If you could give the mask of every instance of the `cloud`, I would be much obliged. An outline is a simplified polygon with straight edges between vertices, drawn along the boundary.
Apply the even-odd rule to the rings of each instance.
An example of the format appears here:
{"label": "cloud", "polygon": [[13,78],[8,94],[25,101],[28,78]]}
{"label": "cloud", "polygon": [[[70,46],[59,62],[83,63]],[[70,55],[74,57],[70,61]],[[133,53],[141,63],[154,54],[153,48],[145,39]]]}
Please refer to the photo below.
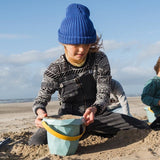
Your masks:
{"label": "cloud", "polygon": [[7,98],[26,98],[35,97],[38,91],[39,86],[40,88],[40,83],[42,79],[42,77],[44,70],[45,67],[42,65],[37,66],[39,67],[35,67],[28,65],[24,65],[26,66],[13,66],[15,67],[9,66],[1,66],[0,69],[0,91],[1,89],[0,95],[0,99]]}
{"label": "cloud", "polygon": [[108,56],[111,67],[111,71],[112,77],[120,81],[124,88],[127,94],[138,94],[140,95],[143,89],[145,83],[155,75],[153,68],[160,54],[160,43],[159,41],[152,44],[148,44],[146,45],[139,42],[130,42],[124,43],[126,42],[108,41],[110,40],[106,41],[105,40],[104,46],[105,44],[105,50],[107,50],[107,56]]}
{"label": "cloud", "polygon": [[32,37],[28,35],[27,35],[13,34],[0,34],[0,39],[27,39]]}
{"label": "cloud", "polygon": [[139,59],[145,59],[143,58],[147,59],[151,59],[149,58],[157,56],[157,59],[159,55],[160,57],[160,41],[158,41],[154,43],[145,47],[146,48],[142,50],[144,51],[140,52]]}
{"label": "cloud", "polygon": [[[27,51],[22,53],[10,55],[4,55],[0,54],[0,91],[1,89],[0,98],[26,98],[35,97],[40,87],[40,85],[44,71],[50,63],[60,57],[60,55],[64,53],[64,50],[62,46],[57,47],[48,49],[44,51],[39,51],[35,50]],[[153,61],[150,61],[149,57],[154,57],[152,58],[157,59],[157,54],[159,57],[159,48],[160,42],[156,42],[153,44],[146,46],[146,49],[138,47],[141,46],[136,42],[121,42],[106,40],[108,41],[104,41],[104,46],[105,50],[110,51],[106,53],[109,59],[111,66],[111,71],[113,78],[114,78],[121,82],[125,90],[127,95],[132,94],[140,94],[146,81],[153,77],[155,73],[154,74],[153,67]],[[143,53],[146,57],[140,61],[140,57]],[[143,60],[147,57],[149,61]],[[139,63],[136,62],[139,60]]]}
{"label": "cloud", "polygon": [[107,51],[111,51],[122,48],[124,46],[124,42],[117,42],[113,40],[104,40],[103,43],[104,49]]}
{"label": "cloud", "polygon": [[53,60],[57,58],[63,53],[63,49],[60,45],[60,47],[52,48],[43,52],[35,50],[33,50],[25,52],[19,54],[7,55],[2,55],[1,53],[0,58],[0,63],[3,64],[8,65],[6,64],[11,65],[26,65],[37,62],[40,63],[44,63],[50,59],[54,59]]}
{"label": "cloud", "polygon": [[154,76],[154,73],[152,68],[150,67],[146,68],[143,66],[135,66],[130,65],[128,66],[124,66],[116,68],[113,68],[112,74],[113,78],[118,80],[122,85],[127,95],[139,95],[141,94],[145,83]]}
{"label": "cloud", "polygon": [[4,98],[31,98],[36,96],[38,91],[40,87],[40,85],[44,71],[50,63],[59,57],[64,51],[63,52],[63,47],[59,46],[59,47],[49,49],[45,51],[37,51],[35,50],[24,52],[20,54],[8,55],[4,55],[0,54],[0,65],[0,88],[1,92],[0,95],[1,99]]}
{"label": "cloud", "polygon": [[123,52],[125,50],[130,50],[132,47],[132,49],[139,44],[138,43],[138,42],[135,41],[131,42],[126,42],[128,43],[124,42],[120,42],[113,40],[105,40],[104,39],[103,44],[105,51],[110,52],[112,52],[116,50],[121,50],[122,48]]}
{"label": "cloud", "polygon": [[126,66],[118,68],[114,68],[114,72],[112,72],[113,77],[115,77],[120,80],[122,81],[126,84],[143,84],[147,79],[152,77],[154,74],[153,69],[151,67],[145,68],[142,66],[143,67],[137,66],[133,66],[129,65],[131,66]]}

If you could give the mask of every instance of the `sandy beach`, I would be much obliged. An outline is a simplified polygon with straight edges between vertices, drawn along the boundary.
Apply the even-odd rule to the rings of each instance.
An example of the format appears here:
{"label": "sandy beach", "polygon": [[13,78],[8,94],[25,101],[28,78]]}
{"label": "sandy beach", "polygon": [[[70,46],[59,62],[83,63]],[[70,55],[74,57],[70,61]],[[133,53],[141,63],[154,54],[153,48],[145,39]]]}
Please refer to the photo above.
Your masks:
{"label": "sandy beach", "polygon": [[[63,156],[51,155],[48,148],[48,145],[32,146],[28,146],[28,139],[37,129],[34,124],[35,116],[32,111],[32,102],[27,103],[18,103],[0,104],[0,142],[6,137],[10,137],[11,142],[7,144],[0,148],[0,159],[3,160],[58,160],[152,160],[160,160],[160,131],[156,131],[136,130],[121,131],[115,136],[111,138],[105,138],[98,136],[94,136],[92,135],[85,139],[79,141],[79,145],[76,154],[68,156]],[[140,97],[128,97],[130,108],[131,114],[135,117],[142,120],[147,120],[146,113],[144,109],[145,105],[141,103]],[[59,104],[56,100],[56,102],[50,102],[47,109],[49,115],[57,114]]]}

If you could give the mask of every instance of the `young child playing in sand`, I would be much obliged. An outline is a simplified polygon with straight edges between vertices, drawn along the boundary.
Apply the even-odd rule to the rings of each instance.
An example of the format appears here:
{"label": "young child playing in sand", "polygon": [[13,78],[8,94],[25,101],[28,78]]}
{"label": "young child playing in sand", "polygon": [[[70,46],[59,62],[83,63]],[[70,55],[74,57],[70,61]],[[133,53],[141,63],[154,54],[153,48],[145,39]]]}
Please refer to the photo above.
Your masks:
{"label": "young child playing in sand", "polygon": [[59,91],[60,103],[60,108],[58,112],[59,115],[70,114],[82,116],[84,117],[86,126],[86,133],[93,134],[100,134],[104,136],[113,135],[118,131],[122,129],[130,129],[134,128],[145,129],[149,126],[144,122],[126,115],[111,112],[107,111],[106,107],[109,103],[110,89],[110,82],[111,78],[110,71],[110,66],[107,57],[104,53],[99,50],[101,46],[99,41],[100,39],[97,35],[93,24],[90,18],[90,13],[89,9],[85,6],[80,4],[72,4],[67,7],[66,16],[62,22],[60,27],[58,31],[58,35],[59,41],[64,47],[65,54],[61,55],[59,59],[49,65],[48,69],[44,72],[44,76],[42,81],[41,88],[37,97],[34,102],[33,109],[34,112],[37,116],[35,122],[36,126],[39,127],[38,131],[33,135],[29,141],[29,144],[47,144],[46,134],[46,130],[42,126],[41,122],[43,118],[47,115],[46,107],[51,98],[51,96],[55,91]]}
{"label": "young child playing in sand", "polygon": [[143,103],[151,107],[151,111],[152,109],[156,117],[159,117],[160,115],[160,57],[159,57],[155,66],[154,67],[155,73],[156,71],[156,76],[155,76],[150,80],[148,82],[145,86],[143,90],[143,92],[141,96],[141,99]]}
{"label": "young child playing in sand", "polygon": [[[154,128],[158,127],[157,121],[159,124],[160,120],[160,57],[159,57],[154,67],[155,73],[156,71],[156,76],[155,76],[150,80],[148,82],[145,86],[142,93],[141,98],[142,102],[147,105],[150,106],[151,110],[153,111],[155,115],[158,119],[154,120],[156,121],[152,123],[154,124],[151,124],[151,127]],[[160,125],[159,128],[160,130]]]}

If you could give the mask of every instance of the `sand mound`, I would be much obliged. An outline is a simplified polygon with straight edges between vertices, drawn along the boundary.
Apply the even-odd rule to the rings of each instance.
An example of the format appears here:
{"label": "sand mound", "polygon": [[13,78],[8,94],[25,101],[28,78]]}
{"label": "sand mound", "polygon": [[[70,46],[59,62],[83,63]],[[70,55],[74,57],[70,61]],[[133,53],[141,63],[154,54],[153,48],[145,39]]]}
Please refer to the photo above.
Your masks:
{"label": "sand mound", "polygon": [[[116,159],[116,157],[119,157],[118,160],[122,157],[127,157],[132,159],[134,154],[134,157],[146,159],[148,158],[157,159],[160,155],[160,131],[133,130],[126,131],[121,131],[115,136],[111,138],[105,138],[98,136],[91,135],[87,138],[79,142],[79,146],[76,154],[74,155],[64,157],[55,155],[50,155],[49,150],[47,145],[31,146],[28,145],[28,140],[32,133],[28,131],[14,132],[4,133],[6,134],[1,134],[1,137],[10,137],[12,141],[8,144],[1,148],[0,153],[1,160],[5,160],[9,159],[14,160],[20,159],[33,160],[37,159],[50,160],[58,160],[62,159],[67,160],[75,159],[79,160],[82,159],[86,160],[99,159]],[[146,155],[143,155],[144,151],[148,151]]]}

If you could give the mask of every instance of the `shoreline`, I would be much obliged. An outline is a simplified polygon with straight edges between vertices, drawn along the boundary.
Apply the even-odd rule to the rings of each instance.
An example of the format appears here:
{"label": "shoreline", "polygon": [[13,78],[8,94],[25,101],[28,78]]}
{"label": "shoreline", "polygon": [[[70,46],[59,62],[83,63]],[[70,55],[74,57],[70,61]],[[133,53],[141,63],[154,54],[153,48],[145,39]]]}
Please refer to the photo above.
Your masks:
{"label": "shoreline", "polygon": [[[0,115],[7,114],[12,113],[10,114],[17,113],[21,113],[25,112],[26,114],[26,112],[34,114],[33,113],[32,108],[33,102],[21,102],[17,103],[6,103],[0,104]],[[127,97],[130,108],[130,112],[135,116],[142,117],[140,116],[145,116],[145,112],[144,107],[146,107],[146,105],[144,105],[141,101],[140,97],[138,96],[136,97]],[[50,115],[50,111],[53,112],[58,111],[59,105],[59,101],[57,100],[53,101],[50,101],[47,106],[47,110]]]}

